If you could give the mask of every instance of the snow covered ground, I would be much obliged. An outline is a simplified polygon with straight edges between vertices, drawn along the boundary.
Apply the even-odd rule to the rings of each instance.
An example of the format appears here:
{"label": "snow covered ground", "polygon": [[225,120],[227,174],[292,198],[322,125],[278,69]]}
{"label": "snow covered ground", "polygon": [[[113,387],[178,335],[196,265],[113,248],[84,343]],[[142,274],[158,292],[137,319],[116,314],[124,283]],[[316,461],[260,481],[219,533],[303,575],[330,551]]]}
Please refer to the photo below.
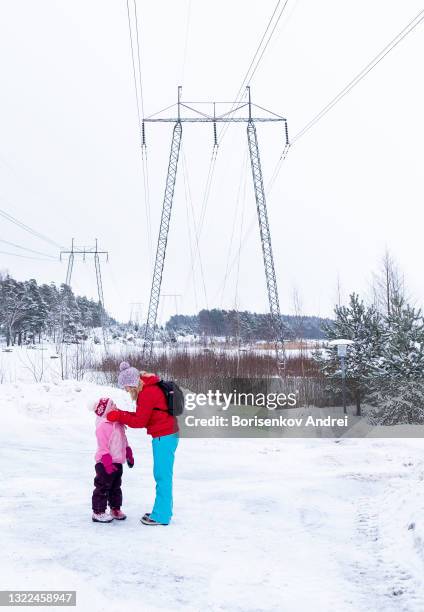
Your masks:
{"label": "snow covered ground", "polygon": [[77,609],[83,611],[261,611],[307,612],[334,610],[338,612],[424,611],[424,465],[422,440],[395,439],[213,439],[182,439],[178,448],[175,475],[175,519],[168,528],[148,528],[139,523],[140,516],[151,509],[153,498],[152,462],[149,438],[140,430],[127,430],[135,454],[136,468],[124,470],[124,509],[128,515],[126,522],[103,525],[91,523],[90,503],[93,477],[94,417],[86,408],[88,399],[111,394],[121,407],[129,407],[124,393],[92,384],[67,381],[41,383],[27,382],[0,384],[0,464],[1,468],[0,571],[2,589],[77,589]]}

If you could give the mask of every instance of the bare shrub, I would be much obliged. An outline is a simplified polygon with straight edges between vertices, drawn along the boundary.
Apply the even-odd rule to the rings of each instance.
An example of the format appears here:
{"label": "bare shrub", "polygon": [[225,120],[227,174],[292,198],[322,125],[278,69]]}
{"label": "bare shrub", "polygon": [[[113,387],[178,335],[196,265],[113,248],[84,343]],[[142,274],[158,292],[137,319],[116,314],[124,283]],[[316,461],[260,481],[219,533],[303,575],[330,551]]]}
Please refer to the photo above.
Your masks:
{"label": "bare shrub", "polygon": [[82,381],[86,373],[90,370],[95,367],[95,362],[92,353],[83,341],[79,344],[73,345],[70,351],[68,345],[64,345],[60,353],[61,373],[62,379],[73,379],[78,381]]}
{"label": "bare shrub", "polygon": [[29,351],[27,347],[24,354],[26,359],[22,359],[20,354],[18,354],[19,359],[23,365],[25,369],[29,371],[33,378],[36,383],[42,382],[44,375],[45,360],[44,357],[44,351],[41,351],[40,359],[37,358],[38,352],[34,350],[30,350]]}
{"label": "bare shrub", "polygon": [[[332,405],[335,401],[327,395],[326,383],[315,361],[306,354],[287,358],[285,377],[281,380],[276,375],[275,356],[272,352],[268,353],[249,352],[237,354],[236,352],[216,351],[193,352],[188,350],[182,351],[155,352],[146,364],[140,352],[129,352],[124,356],[127,361],[140,370],[155,371],[161,378],[174,380],[183,387],[197,393],[204,393],[211,389],[229,393],[236,389],[240,392],[258,392],[259,388],[264,392],[281,390],[286,393],[297,393],[298,405],[313,405],[317,406]],[[115,386],[120,363],[123,357],[109,355],[102,358],[95,368],[101,373],[107,383]]]}

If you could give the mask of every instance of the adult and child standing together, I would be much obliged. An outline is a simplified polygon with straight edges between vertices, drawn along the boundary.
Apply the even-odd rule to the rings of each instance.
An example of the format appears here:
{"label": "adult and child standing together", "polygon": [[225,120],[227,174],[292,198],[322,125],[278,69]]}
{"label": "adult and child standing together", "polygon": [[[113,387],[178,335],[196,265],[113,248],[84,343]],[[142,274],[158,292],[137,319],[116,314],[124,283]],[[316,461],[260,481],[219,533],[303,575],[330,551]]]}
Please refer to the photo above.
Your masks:
{"label": "adult and child standing together", "polygon": [[[95,487],[92,498],[93,522],[108,523],[114,520],[124,520],[127,516],[121,511],[122,501],[121,482],[124,462],[130,467],[134,467],[134,458],[125,433],[125,426],[133,428],[145,428],[152,437],[153,465],[153,472],[156,485],[156,496],[152,511],[143,515],[141,522],[148,526],[168,525],[171,519],[173,503],[172,494],[174,458],[179,439],[177,418],[169,412],[167,399],[164,392],[159,385],[160,378],[154,374],[139,371],[125,362],[121,362],[118,378],[118,385],[129,393],[136,406],[136,412],[120,411],[110,398],[102,398],[94,404],[93,409],[96,415],[96,425],[97,451],[95,455]],[[110,513],[105,513],[109,503]]]}

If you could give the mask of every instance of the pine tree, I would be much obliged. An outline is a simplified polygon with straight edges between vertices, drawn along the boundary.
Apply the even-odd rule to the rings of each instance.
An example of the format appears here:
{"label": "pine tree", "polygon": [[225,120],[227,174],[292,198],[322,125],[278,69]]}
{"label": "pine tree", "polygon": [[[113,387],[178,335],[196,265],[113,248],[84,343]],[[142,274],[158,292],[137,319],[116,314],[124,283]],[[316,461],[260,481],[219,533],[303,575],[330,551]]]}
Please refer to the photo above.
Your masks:
{"label": "pine tree", "polygon": [[2,326],[6,336],[7,346],[15,344],[16,338],[20,331],[22,322],[25,317],[26,305],[24,285],[18,282],[9,276],[7,276],[0,284],[0,317]]}
{"label": "pine tree", "polygon": [[[380,354],[381,348],[382,318],[374,306],[366,306],[357,294],[353,293],[350,297],[349,306],[335,306],[335,321],[331,324],[325,324],[323,328],[328,340],[347,339],[353,343],[349,345],[345,361],[346,371],[346,384],[355,402],[358,415],[360,411],[361,403],[370,390],[370,381],[375,360]],[[328,379],[330,390],[336,393],[340,393],[341,383],[341,366],[336,346],[326,349],[324,356],[318,351],[313,355],[319,365],[322,372]]]}
{"label": "pine tree", "polygon": [[26,307],[25,320],[25,332],[29,333],[32,341],[34,342],[37,335],[40,341],[41,333],[45,326],[48,311],[48,307],[35,280],[32,279],[24,283]]}
{"label": "pine tree", "polygon": [[54,283],[50,283],[49,285],[45,284],[40,286],[40,293],[47,307],[47,311],[45,321],[45,328],[48,334],[55,342],[56,336],[60,328],[60,302],[58,290]]}
{"label": "pine tree", "polygon": [[113,319],[108,316],[101,305],[96,301],[85,298],[75,297],[70,287],[62,285],[59,291],[54,283],[40,285],[33,279],[23,282],[19,282],[7,275],[0,275],[0,331],[6,336],[7,344],[21,343],[29,339],[34,342],[36,337],[41,341],[41,334],[45,331],[55,342],[61,335],[62,323],[64,330],[65,338],[69,341],[75,341],[88,335],[83,333],[83,328],[100,327],[102,318],[109,324],[115,323]]}
{"label": "pine tree", "polygon": [[424,423],[424,320],[420,310],[414,309],[401,298],[396,298],[392,303],[390,311],[386,317],[380,354],[373,362],[373,373],[374,399],[376,406],[372,416],[375,422],[388,425],[403,423]]}
{"label": "pine tree", "polygon": [[81,314],[79,310],[77,302],[71,288],[68,285],[62,284],[59,292],[60,298],[61,319],[61,323],[63,330],[63,336],[65,341],[74,342],[77,340],[77,336],[81,326]]}

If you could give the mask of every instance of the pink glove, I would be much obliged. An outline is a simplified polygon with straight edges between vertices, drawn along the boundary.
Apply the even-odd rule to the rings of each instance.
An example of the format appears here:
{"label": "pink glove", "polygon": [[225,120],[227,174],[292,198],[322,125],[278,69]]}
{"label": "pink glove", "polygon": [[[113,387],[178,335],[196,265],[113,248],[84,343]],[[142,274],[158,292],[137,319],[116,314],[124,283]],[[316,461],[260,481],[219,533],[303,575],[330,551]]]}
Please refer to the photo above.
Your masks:
{"label": "pink glove", "polygon": [[101,457],[101,461],[104,466],[106,473],[110,475],[111,474],[117,470],[116,466],[113,463],[111,455],[109,453],[105,454]]}
{"label": "pink glove", "polygon": [[132,468],[134,465],[134,460],[133,453],[131,447],[127,446],[126,449],[126,455],[127,463],[128,467]]}

